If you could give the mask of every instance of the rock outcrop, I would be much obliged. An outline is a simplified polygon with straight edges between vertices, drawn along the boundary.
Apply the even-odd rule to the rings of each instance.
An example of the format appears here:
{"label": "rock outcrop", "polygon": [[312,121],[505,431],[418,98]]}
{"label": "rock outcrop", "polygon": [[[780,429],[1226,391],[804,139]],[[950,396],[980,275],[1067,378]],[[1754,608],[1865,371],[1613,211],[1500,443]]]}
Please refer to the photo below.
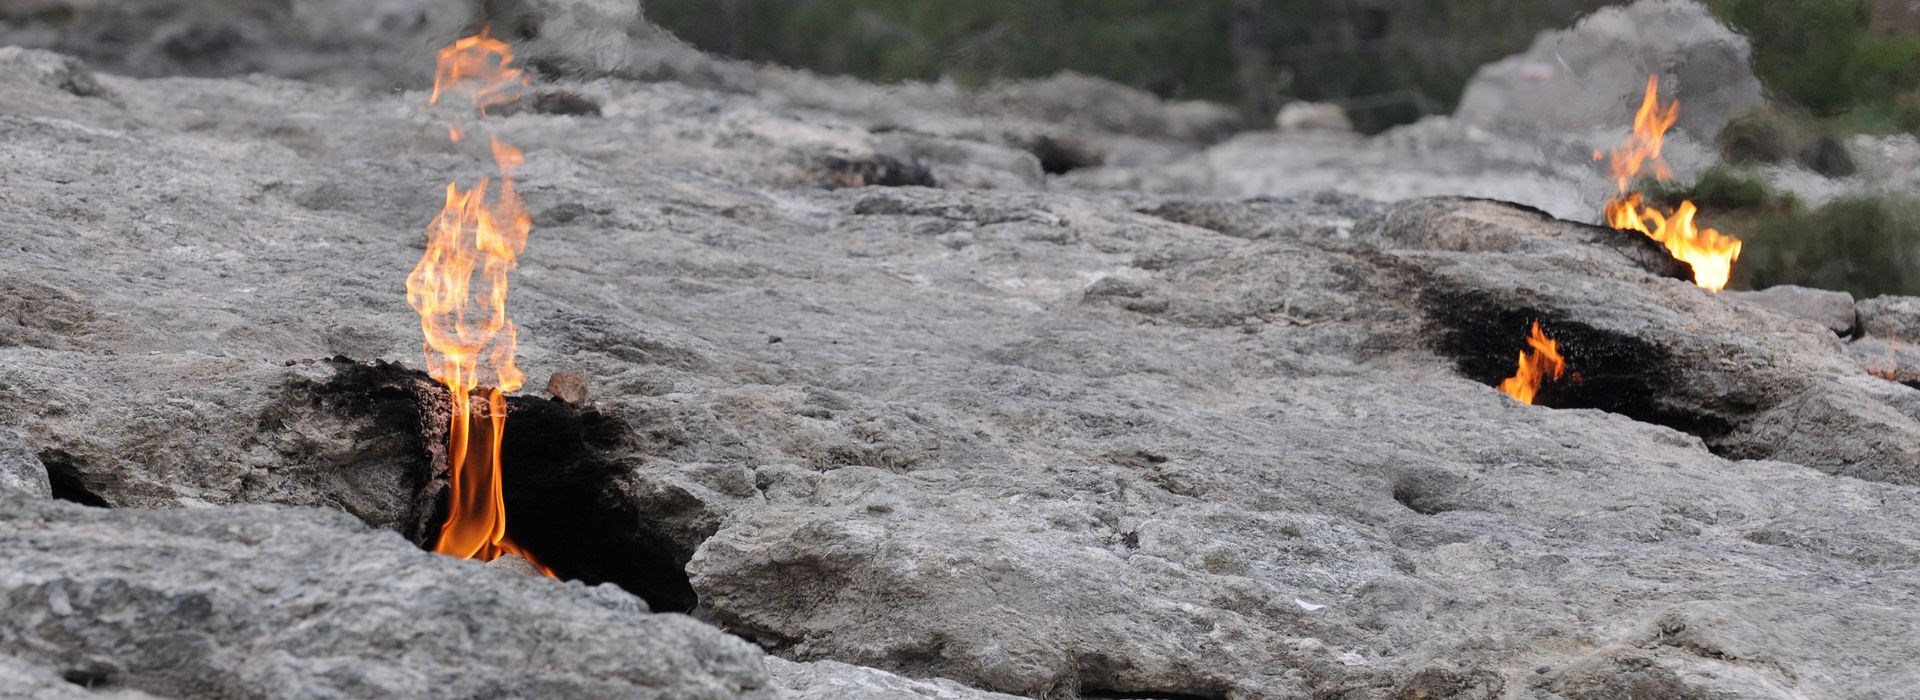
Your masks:
{"label": "rock outcrop", "polygon": [[[93,76],[99,92],[42,73],[0,72],[0,157],[10,167],[0,213],[0,422],[49,484],[0,497],[0,678],[49,698],[94,685],[127,695],[599,695],[685,697],[1607,698],[1898,697],[1919,683],[1920,392],[1862,369],[1859,344],[1912,331],[1906,300],[1861,301],[1859,341],[1798,317],[1697,289],[1685,268],[1645,239],[1458,192],[1550,203],[1580,217],[1579,185],[1540,148],[1438,120],[1370,140],[1348,133],[1246,134],[1209,147],[1178,108],[1070,127],[1008,105],[955,107],[955,86],[876,87],[757,67],[753,89],[561,72],[535,86],[598,110],[522,108],[482,124],[527,152],[517,177],[535,223],[511,296],[528,387],[555,386],[566,402],[523,396],[506,430],[567,453],[515,469],[590,490],[553,508],[509,510],[609,550],[560,570],[627,586],[568,584],[426,554],[411,544],[433,476],[435,390],[403,381],[421,348],[403,284],[446,183],[489,168],[483,148],[448,145],[422,90],[388,93],[262,76],[220,79]],[[1561,345],[1570,371],[1527,406],[1498,392],[1535,320]],[[1259,156],[1305,143],[1326,156],[1326,193]],[[37,53],[30,61],[80,76],[85,66]]]}
{"label": "rock outcrop", "polygon": [[1746,39],[1717,20],[1703,3],[1692,0],[1640,0],[1630,5],[1600,9],[1568,30],[1542,33],[1526,52],[1483,66],[1466,88],[1454,117],[1471,124],[1527,136],[1618,127],[1614,112],[1639,104],[1648,75],[1662,75],[1663,98],[1683,104],[1677,128],[1708,144],[1728,120],[1764,103],[1763,87],[1750,66],[1751,49]]}

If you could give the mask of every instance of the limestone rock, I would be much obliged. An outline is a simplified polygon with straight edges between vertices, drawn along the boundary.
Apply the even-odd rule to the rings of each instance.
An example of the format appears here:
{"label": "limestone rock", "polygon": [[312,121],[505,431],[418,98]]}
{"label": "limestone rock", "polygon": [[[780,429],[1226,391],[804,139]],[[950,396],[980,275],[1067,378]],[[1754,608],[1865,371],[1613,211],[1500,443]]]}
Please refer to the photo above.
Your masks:
{"label": "limestone rock", "polygon": [[34,452],[23,443],[20,434],[8,428],[0,427],[0,492],[14,492],[50,498],[53,494],[47,471]]}
{"label": "limestone rock", "polygon": [[1629,114],[1640,103],[1649,74],[1662,76],[1663,98],[1681,102],[1678,128],[1707,143],[1729,119],[1764,103],[1762,86],[1750,67],[1751,48],[1745,38],[1719,22],[1702,3],[1691,0],[1640,0],[1628,6],[1602,8],[1569,29],[1542,33],[1527,51],[1482,67],[1467,87],[1454,116],[1480,126],[1518,133],[1617,129],[1625,123],[1616,115]]}
{"label": "limestone rock", "polygon": [[336,512],[268,506],[166,511],[110,510],[0,497],[0,550],[11,564],[0,576],[0,652],[102,686],[170,696],[348,696],[471,697],[477,694],[713,698],[774,697],[757,649],[684,616],[651,614],[627,593],[496,571],[421,551],[393,534],[371,530]]}
{"label": "limestone rock", "polygon": [[1724,292],[1729,298],[1770,308],[1783,313],[1816,322],[1841,336],[1852,335],[1856,325],[1855,301],[1850,293],[1816,289],[1792,285],[1779,285],[1762,290]]}

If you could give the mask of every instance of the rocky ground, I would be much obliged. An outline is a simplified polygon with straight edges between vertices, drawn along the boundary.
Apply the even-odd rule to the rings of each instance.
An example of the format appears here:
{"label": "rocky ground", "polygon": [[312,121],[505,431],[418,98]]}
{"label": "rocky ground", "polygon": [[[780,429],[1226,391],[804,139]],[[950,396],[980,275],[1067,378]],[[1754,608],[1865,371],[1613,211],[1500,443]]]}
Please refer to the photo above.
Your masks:
{"label": "rocky ground", "polygon": [[[30,697],[420,697],[1119,698],[1900,698],[1920,680],[1920,394],[1904,348],[1920,339],[1920,302],[1783,291],[1759,298],[1708,294],[1647,241],[1501,202],[1431,195],[1498,196],[1585,221],[1597,180],[1549,157],[1574,145],[1517,145],[1459,122],[1437,121],[1388,135],[1231,133],[1233,115],[1071,76],[973,93],[948,85],[881,87],[711,60],[655,35],[617,2],[521,3],[542,96],[484,125],[527,152],[519,180],[536,224],[512,291],[530,389],[563,372],[588,377],[578,408],[530,394],[515,404],[511,526],[593,586],[435,556],[417,548],[436,396],[392,361],[418,367],[419,328],[403,290],[446,182],[488,170],[485,151],[448,145],[419,82],[397,93],[356,67],[418,57],[407,40],[349,51],[276,38],[318,4],[245,20],[232,49],[253,76],[162,66],[166,34],[112,52],[80,30],[145,25],[87,3],[29,2],[4,36],[58,38],[100,65],[38,50],[0,49],[0,602],[0,686]],[[1525,406],[1495,391],[1535,319],[1561,341],[1573,375]],[[220,37],[220,22],[190,12],[147,23]],[[420,3],[419,35],[466,23]],[[601,28],[589,41],[558,41],[566,26]]]}

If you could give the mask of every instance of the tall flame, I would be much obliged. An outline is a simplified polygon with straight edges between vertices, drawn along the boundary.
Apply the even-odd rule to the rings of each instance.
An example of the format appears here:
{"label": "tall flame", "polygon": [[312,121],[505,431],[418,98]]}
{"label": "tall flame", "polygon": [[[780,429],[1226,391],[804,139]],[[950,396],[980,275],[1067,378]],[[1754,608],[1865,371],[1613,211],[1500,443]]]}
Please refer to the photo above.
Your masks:
{"label": "tall flame", "polygon": [[1527,342],[1532,351],[1520,350],[1515,376],[1505,379],[1498,388],[1503,392],[1524,403],[1532,404],[1544,379],[1560,380],[1565,373],[1566,364],[1559,352],[1558,342],[1547,337],[1538,321],[1533,321]]}
{"label": "tall flame", "polygon": [[[481,177],[467,190],[452,181],[446,187],[444,207],[428,226],[427,249],[407,279],[408,303],[419,313],[429,374],[448,387],[452,402],[448,457],[451,493],[448,514],[433,549],[456,557],[489,561],[509,552],[536,561],[508,538],[501,475],[501,452],[507,411],[505,394],[520,388],[525,378],[515,364],[516,330],[507,312],[508,275],[526,244],[532,222],[511,175],[523,162],[522,152],[494,137],[490,146],[499,171],[498,196],[489,198],[489,178]],[[461,39],[441,51],[431,105],[450,92],[466,95],[477,113],[505,101],[527,80],[521,71],[510,67],[511,48],[483,34]],[[485,425],[473,421],[475,394],[486,380]],[[458,143],[463,132],[450,124],[450,137]]]}
{"label": "tall flame", "polygon": [[1698,210],[1691,201],[1685,201],[1671,214],[1646,205],[1639,194],[1628,192],[1633,179],[1647,168],[1659,182],[1671,178],[1671,170],[1661,157],[1665,134],[1677,121],[1679,102],[1661,106],[1658,97],[1658,77],[1650,75],[1642,105],[1636,113],[1633,133],[1628,141],[1608,151],[1596,151],[1593,159],[1608,161],[1611,174],[1617,185],[1616,195],[1606,204],[1604,215],[1607,223],[1615,229],[1640,231],[1666,247],[1672,256],[1692,265],[1696,285],[1717,292],[1724,288],[1730,279],[1732,263],[1740,253],[1742,241],[1709,228],[1698,228],[1693,221]]}

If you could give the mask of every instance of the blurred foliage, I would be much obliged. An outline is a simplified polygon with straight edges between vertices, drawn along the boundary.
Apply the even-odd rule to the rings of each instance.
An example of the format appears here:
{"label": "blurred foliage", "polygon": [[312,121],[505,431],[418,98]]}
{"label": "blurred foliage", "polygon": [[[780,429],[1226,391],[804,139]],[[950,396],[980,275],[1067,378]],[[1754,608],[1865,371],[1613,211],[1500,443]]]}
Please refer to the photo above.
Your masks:
{"label": "blurred foliage", "polygon": [[1840,177],[1854,174],[1856,166],[1841,140],[1845,132],[1836,132],[1830,124],[1821,122],[1804,110],[1780,105],[1769,105],[1735,117],[1725,125],[1715,139],[1724,162],[1735,165],[1776,164],[1796,164],[1829,177]]}
{"label": "blurred foliage", "polygon": [[1755,71],[1774,93],[1832,121],[1829,130],[1852,133],[1920,130],[1920,38],[1910,33],[1878,32],[1871,27],[1875,0],[1712,0],[1715,13],[1751,38]]}
{"label": "blurred foliage", "polygon": [[970,84],[998,78],[1030,78],[1067,69],[1104,77],[1177,99],[1206,99],[1241,105],[1251,116],[1266,118],[1284,101],[1296,99],[1342,102],[1360,129],[1373,131],[1429,114],[1450,112],[1477,66],[1525,49],[1539,30],[1566,25],[1579,15],[1608,3],[1604,0],[1459,0],[1448,2],[1392,3],[1375,0],[1005,0],[998,2],[956,2],[937,0],[646,0],[649,18],[701,48],[726,55],[884,81],[953,79]]}
{"label": "blurred foliage", "polygon": [[1761,211],[1741,225],[1739,235],[1746,243],[1735,267],[1734,286],[1757,289],[1786,283],[1847,291],[1860,298],[1889,294],[1920,294],[1920,200],[1904,197],[1859,196],[1835,201],[1813,210],[1793,204]]}
{"label": "blurred foliage", "polygon": [[1759,179],[1750,175],[1723,168],[1716,167],[1707,171],[1694,183],[1684,185],[1646,181],[1636,185],[1637,191],[1643,192],[1648,201],[1670,209],[1676,208],[1682,200],[1691,200],[1705,211],[1722,211],[1732,209],[1757,209],[1791,204],[1791,200],[1776,195]]}
{"label": "blurred foliage", "polygon": [[1635,185],[1651,202],[1671,210],[1684,200],[1691,200],[1703,210],[1698,224],[1740,237],[1744,244],[1729,287],[1737,289],[1757,289],[1786,284],[1847,291],[1861,298],[1887,294],[1920,295],[1920,199],[1909,195],[1854,195],[1815,208],[1804,205],[1792,194],[1772,191],[1760,178],[1736,169],[1717,167],[1704,173],[1697,181],[1688,184],[1640,182]]}

